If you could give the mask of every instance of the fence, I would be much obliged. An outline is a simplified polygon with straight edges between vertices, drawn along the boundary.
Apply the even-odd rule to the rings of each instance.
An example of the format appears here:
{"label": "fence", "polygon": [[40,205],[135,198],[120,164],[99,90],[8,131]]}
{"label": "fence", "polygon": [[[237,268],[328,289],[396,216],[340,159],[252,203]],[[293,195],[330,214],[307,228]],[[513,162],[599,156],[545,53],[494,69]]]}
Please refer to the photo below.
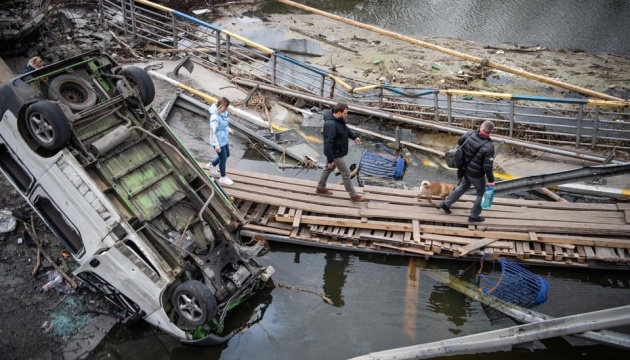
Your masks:
{"label": "fence", "polygon": [[99,0],[101,18],[125,34],[143,38],[154,45],[154,51],[166,50],[188,55],[201,64],[232,76],[255,80],[341,101],[356,103],[454,126],[469,128],[472,122],[489,119],[495,122],[497,133],[517,139],[532,141],[550,145],[572,145],[578,148],[609,150],[630,150],[630,121],[629,102],[574,98],[561,98],[454,90],[427,89],[395,87],[388,84],[367,84],[355,79],[345,79],[249,40],[239,35],[186,14],[145,0]]}

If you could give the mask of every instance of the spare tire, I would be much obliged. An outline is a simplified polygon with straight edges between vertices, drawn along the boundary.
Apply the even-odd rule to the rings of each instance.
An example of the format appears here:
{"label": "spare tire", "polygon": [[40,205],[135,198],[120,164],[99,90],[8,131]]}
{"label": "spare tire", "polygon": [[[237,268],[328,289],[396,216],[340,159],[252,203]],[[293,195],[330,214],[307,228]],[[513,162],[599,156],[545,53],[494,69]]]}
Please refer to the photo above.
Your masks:
{"label": "spare tire", "polygon": [[89,82],[82,78],[74,75],[65,74],[55,77],[50,83],[48,93],[48,98],[52,100],[59,100],[66,104],[72,111],[82,111],[92,107],[97,103],[99,97]]}
{"label": "spare tire", "polygon": [[217,301],[213,293],[206,285],[199,281],[195,280],[189,280],[178,286],[174,292],[172,298],[174,309],[179,316],[181,321],[189,326],[194,327],[205,324],[206,322],[214,317],[217,311]]}
{"label": "spare tire", "polygon": [[38,145],[46,149],[55,151],[63,148],[69,140],[71,136],[71,130],[69,122],[67,118],[63,112],[56,104],[49,101],[40,101],[30,105],[26,111],[26,126],[31,136]]}
{"label": "spare tire", "polygon": [[138,67],[134,66],[130,66],[121,70],[118,74],[125,77],[137,90],[145,107],[151,104],[155,97],[155,89],[154,84],[152,80],[148,74],[142,69]]}

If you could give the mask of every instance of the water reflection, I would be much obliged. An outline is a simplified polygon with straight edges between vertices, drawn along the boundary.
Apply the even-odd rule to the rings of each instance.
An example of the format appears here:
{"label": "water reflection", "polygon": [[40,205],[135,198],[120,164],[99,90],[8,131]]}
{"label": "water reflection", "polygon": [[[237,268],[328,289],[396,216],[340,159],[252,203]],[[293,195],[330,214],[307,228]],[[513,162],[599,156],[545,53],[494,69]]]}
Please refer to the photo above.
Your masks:
{"label": "water reflection", "polygon": [[348,253],[337,253],[329,252],[324,257],[326,265],[325,265],[323,273],[323,289],[324,293],[332,302],[333,306],[341,307],[345,304],[343,299],[342,290],[345,284],[347,276],[346,275],[347,269],[350,263],[350,259]]}
{"label": "water reflection", "polygon": [[434,287],[429,298],[429,302],[427,309],[433,312],[444,314],[448,320],[455,327],[449,327],[448,330],[455,335],[460,335],[462,331],[462,327],[466,322],[470,314],[470,308],[471,300],[463,295],[445,285],[439,285]]}

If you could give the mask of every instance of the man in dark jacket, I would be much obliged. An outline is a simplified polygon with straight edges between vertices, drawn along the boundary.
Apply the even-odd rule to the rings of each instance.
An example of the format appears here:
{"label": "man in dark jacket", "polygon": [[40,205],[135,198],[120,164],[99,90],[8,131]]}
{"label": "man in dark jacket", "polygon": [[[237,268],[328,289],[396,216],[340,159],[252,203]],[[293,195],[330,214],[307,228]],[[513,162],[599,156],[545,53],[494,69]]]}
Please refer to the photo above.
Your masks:
{"label": "man in dark jacket", "polygon": [[326,188],[326,184],[329,176],[336,166],[341,174],[344,186],[350,197],[353,202],[363,202],[364,196],[357,193],[352,184],[349,167],[344,159],[348,152],[348,139],[354,140],[356,144],[361,144],[360,138],[351,130],[347,127],[346,122],[348,111],[348,105],[344,103],[337,103],[332,110],[328,110],[324,115],[323,138],[324,136],[324,153],[327,163],[322,173],[316,189],[316,194],[328,195],[332,195],[332,191]]}
{"label": "man in dark jacket", "polygon": [[[488,181],[487,185],[494,186],[493,166],[494,156],[494,147],[490,139],[490,135],[494,129],[494,123],[491,121],[484,121],[478,131],[471,131],[461,136],[458,141],[459,146],[464,144],[462,148],[464,161],[464,167],[458,170],[458,177],[463,177],[462,182],[440,206],[447,214],[451,213],[450,206],[454,203],[473,185],[476,191],[476,198],[471,210],[468,220],[470,222],[481,222],[486,219],[480,215],[482,210],[481,203],[486,184],[486,177]],[[465,144],[463,143],[470,138]]]}

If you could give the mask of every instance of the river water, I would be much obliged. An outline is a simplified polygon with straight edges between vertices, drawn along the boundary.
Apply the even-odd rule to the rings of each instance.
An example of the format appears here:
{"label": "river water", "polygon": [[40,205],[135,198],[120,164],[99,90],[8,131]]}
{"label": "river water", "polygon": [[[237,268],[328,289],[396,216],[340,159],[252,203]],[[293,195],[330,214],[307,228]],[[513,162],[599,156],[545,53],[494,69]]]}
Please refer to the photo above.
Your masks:
{"label": "river water", "polygon": [[[538,45],[549,48],[562,49],[577,49],[590,52],[607,52],[630,56],[630,1],[622,0],[419,0],[300,0],[299,3],[341,16],[411,36],[415,35],[462,38],[488,45],[503,43],[526,45]],[[262,13],[292,12],[299,11],[275,1],[268,1],[262,9]]]}
{"label": "river water", "polygon": [[[277,243],[273,243],[271,252],[265,260],[276,268],[275,280],[278,287],[243,304],[242,316],[250,316],[254,324],[222,346],[203,348],[183,348],[170,336],[157,334],[144,323],[129,329],[115,328],[89,359],[145,360],[169,359],[178,360],[250,359],[265,360],[298,360],[347,359],[372,352],[430,342],[517,325],[513,321],[470,299],[436,280],[438,276],[453,275],[464,281],[475,283],[478,264],[473,262],[436,260],[411,260],[396,256],[344,253]],[[533,268],[534,272],[545,277],[550,285],[548,302],[534,309],[550,315],[560,316],[630,304],[630,272],[608,273],[604,271]],[[550,339],[536,345],[539,349],[532,352],[524,350],[458,357],[456,359],[539,360],[564,359],[628,359],[628,352],[601,345],[572,347],[562,339]],[[497,264],[485,263],[484,270],[498,269]],[[328,303],[321,296],[327,296]]]}

